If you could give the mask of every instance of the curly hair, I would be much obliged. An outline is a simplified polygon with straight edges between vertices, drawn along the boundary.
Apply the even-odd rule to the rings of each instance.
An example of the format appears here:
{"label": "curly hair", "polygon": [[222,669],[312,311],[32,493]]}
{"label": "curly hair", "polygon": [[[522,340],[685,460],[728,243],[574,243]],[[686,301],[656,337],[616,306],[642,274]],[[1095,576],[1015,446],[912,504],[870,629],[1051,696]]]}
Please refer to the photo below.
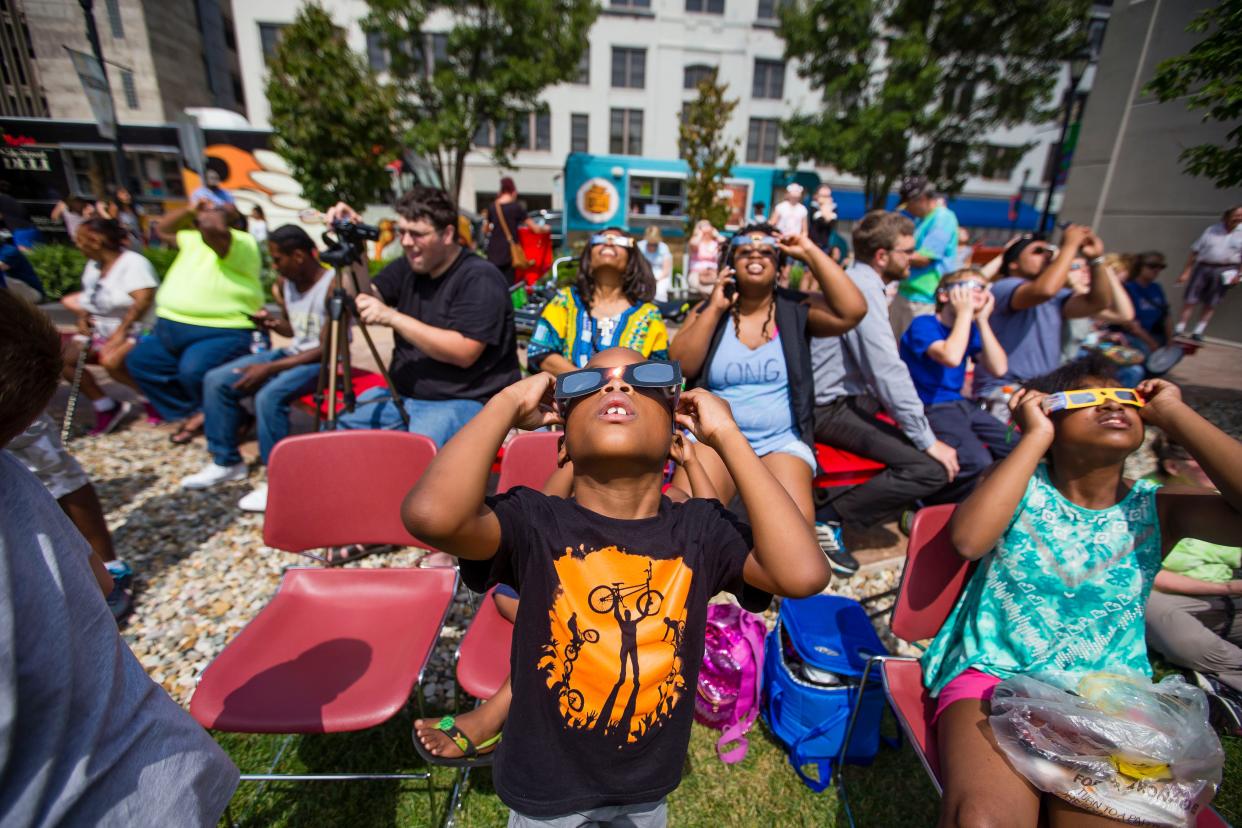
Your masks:
{"label": "curly hair", "polygon": [[[740,229],[727,244],[723,245],[719,254],[717,270],[721,272],[727,266],[732,266],[733,256],[740,239],[755,233],[779,238],[781,234],[778,228],[767,222],[749,224]],[[762,329],[762,335],[765,341],[768,339],[768,328],[774,323],[775,305],[775,294],[777,287],[777,276],[788,258],[783,251],[778,251],[772,285],[772,297],[768,304],[767,316]],[[741,339],[739,304],[735,302],[730,309],[736,338]]]}
{"label": "curly hair", "polygon": [[[655,295],[655,279],[649,264],[636,244],[628,250],[628,260],[623,276],[622,291],[632,306],[652,301]],[[592,274],[590,261],[592,245],[588,243],[581,254],[575,288],[588,312],[592,306],[595,287],[595,280]],[[618,227],[609,227],[599,232],[606,233],[611,232],[631,238],[624,230]]]}
{"label": "curly hair", "polygon": [[1024,387],[1047,394],[1052,394],[1092,387],[1091,380],[1102,380],[1108,382],[1115,382],[1117,378],[1117,368],[1115,363],[1101,354],[1092,352],[1083,358],[1063,365],[1048,373],[1025,382]]}

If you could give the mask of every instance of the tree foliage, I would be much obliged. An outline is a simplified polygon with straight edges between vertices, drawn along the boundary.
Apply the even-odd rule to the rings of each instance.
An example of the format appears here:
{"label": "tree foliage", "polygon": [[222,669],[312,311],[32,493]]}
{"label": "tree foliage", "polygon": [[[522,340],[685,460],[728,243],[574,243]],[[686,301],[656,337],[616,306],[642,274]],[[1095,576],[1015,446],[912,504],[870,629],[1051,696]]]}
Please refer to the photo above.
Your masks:
{"label": "tree foliage", "polygon": [[[945,192],[954,192],[981,167],[985,135],[992,129],[1053,118],[1052,96],[1061,63],[1084,44],[1089,0],[793,0],[780,10],[780,33],[786,44],[785,55],[823,99],[819,111],[797,114],[783,122],[784,153],[793,162],[809,160],[861,177],[869,207],[879,207],[894,184],[906,172],[926,172]],[[1007,151],[1015,162],[1029,146],[1012,147]]]}
{"label": "tree foliage", "polygon": [[1179,156],[1187,173],[1212,179],[1217,188],[1242,187],[1242,45],[1242,0],[1221,0],[1218,4],[1201,11],[1186,30],[1208,35],[1184,55],[1161,62],[1146,89],[1164,103],[1184,97],[1190,110],[1204,110],[1203,121],[1219,121],[1234,126],[1225,136],[1231,143],[1224,145],[1202,144],[1187,148]]}
{"label": "tree foliage", "polygon": [[267,87],[275,149],[289,164],[294,178],[301,184],[304,197],[314,204],[327,207],[338,199],[361,205],[382,197],[389,187],[390,177],[384,165],[398,155],[391,91],[381,87],[360,56],[349,50],[342,32],[321,5],[310,4],[302,8],[292,24],[283,29],[270,65]]}
{"label": "tree foliage", "polygon": [[370,11],[362,28],[378,35],[387,52],[390,77],[401,93],[399,102],[405,142],[432,161],[454,198],[459,193],[465,160],[481,127],[495,132],[491,155],[498,166],[511,166],[511,155],[520,145],[533,113],[540,111],[539,93],[551,85],[572,80],[588,44],[588,33],[599,11],[594,0],[367,0]]}
{"label": "tree foliage", "polygon": [[726,100],[727,84],[717,82],[717,72],[713,69],[710,75],[699,81],[697,98],[685,105],[685,113],[679,131],[679,155],[690,167],[686,196],[689,220],[688,233],[698,219],[706,219],[719,228],[724,227],[729,215],[729,206],[719,195],[723,180],[737,163],[737,139],[726,139],[724,133],[733,111],[738,106],[738,99]]}

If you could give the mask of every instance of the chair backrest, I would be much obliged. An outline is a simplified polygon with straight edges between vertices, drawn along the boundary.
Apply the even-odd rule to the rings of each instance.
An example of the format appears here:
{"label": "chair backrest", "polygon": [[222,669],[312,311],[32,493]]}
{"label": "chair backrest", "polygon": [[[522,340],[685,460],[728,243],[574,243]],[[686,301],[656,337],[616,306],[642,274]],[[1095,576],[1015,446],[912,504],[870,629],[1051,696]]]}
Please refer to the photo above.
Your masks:
{"label": "chair backrest", "polygon": [[891,629],[897,637],[907,641],[915,641],[935,637],[962,593],[973,564],[956,553],[949,536],[948,523],[956,506],[948,504],[923,508],[915,516],[911,526],[906,562],[892,616]]}
{"label": "chair backrest", "polygon": [[264,541],[268,546],[292,552],[325,547],[355,544],[383,544],[427,546],[409,535],[401,521],[400,508],[407,491],[417,482],[436,454],[435,443],[425,436],[403,432],[370,430],[325,432],[291,437],[278,442],[271,455],[268,473],[269,490],[264,525]]}
{"label": "chair backrest", "polygon": [[501,463],[497,492],[503,493],[517,486],[526,486],[540,491],[557,468],[557,446],[561,434],[557,432],[527,432],[516,435],[507,445]]}
{"label": "chair backrest", "polygon": [[489,590],[480,600],[480,604],[459,646],[457,653],[456,673],[459,684],[468,693],[478,699],[487,699],[494,696],[510,675],[510,652],[514,625],[501,615],[495,604],[493,590]]}

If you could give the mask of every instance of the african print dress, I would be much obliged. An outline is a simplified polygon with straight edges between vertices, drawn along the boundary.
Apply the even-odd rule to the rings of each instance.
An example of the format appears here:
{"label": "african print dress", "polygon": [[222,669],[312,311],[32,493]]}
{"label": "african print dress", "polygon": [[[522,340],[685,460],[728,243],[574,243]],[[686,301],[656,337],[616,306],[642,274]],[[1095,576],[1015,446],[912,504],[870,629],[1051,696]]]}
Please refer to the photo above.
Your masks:
{"label": "african print dress", "polygon": [[530,339],[527,350],[528,366],[537,371],[545,356],[554,353],[559,354],[577,367],[584,367],[595,353],[614,347],[626,347],[642,353],[647,358],[668,360],[668,334],[659,309],[652,303],[633,305],[617,317],[602,320],[592,317],[573,287],[561,289],[545,308]]}

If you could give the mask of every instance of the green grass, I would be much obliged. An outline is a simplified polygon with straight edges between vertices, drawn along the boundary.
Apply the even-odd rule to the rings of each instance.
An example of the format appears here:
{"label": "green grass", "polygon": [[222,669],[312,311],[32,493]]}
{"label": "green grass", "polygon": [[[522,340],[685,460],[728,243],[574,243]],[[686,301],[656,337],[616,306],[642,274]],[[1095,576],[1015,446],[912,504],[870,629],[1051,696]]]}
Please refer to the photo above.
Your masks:
{"label": "green grass", "polygon": [[[728,767],[714,757],[716,732],[695,724],[682,783],[670,797],[670,823],[678,828],[716,828],[721,825],[842,826],[849,825],[833,788],[815,795],[796,778],[782,751],[760,724],[752,730],[749,753],[743,762]],[[433,773],[435,819],[424,781],[362,781],[350,782],[242,783],[231,805],[231,817],[243,826],[425,826],[439,823],[452,779],[451,769],[434,768]],[[850,806],[858,827],[930,825],[934,823],[939,799],[909,745],[896,749],[882,748],[871,767],[846,766],[845,776]],[[416,772],[426,769],[409,742],[411,714],[407,709],[383,726],[368,732],[295,738],[276,772]],[[463,828],[504,825],[508,812],[492,790],[489,769],[474,772],[456,823]],[[244,772],[265,772],[284,737],[217,734],[217,739]],[[1229,821],[1242,824],[1242,740],[1226,738],[1225,786],[1213,804]],[[886,717],[885,732],[896,730],[890,716]]]}

